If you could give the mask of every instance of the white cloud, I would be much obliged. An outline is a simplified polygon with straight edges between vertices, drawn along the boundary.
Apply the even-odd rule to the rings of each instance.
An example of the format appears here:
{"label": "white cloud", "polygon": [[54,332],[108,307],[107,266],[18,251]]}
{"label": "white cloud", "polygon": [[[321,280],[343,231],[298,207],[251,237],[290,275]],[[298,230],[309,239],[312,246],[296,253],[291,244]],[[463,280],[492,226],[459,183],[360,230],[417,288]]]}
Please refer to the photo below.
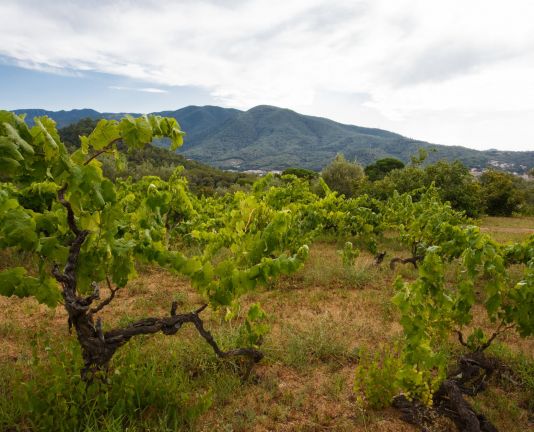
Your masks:
{"label": "white cloud", "polygon": [[138,88],[134,87],[114,86],[109,86],[109,88],[114,90],[129,91],[136,91],[150,93],[168,93],[168,91],[163,89],[150,87]]}
{"label": "white cloud", "polygon": [[475,0],[357,0],[145,1],[81,1],[48,2],[25,0],[0,2],[0,53],[27,67],[57,71],[96,71],[126,76],[148,83],[136,91],[161,92],[158,86],[199,86],[208,89],[220,104],[246,109],[258,104],[273,104],[350,123],[390,129],[414,137],[442,143],[484,148],[491,147],[534,150],[534,57],[534,3],[529,0],[510,0],[506,2]]}

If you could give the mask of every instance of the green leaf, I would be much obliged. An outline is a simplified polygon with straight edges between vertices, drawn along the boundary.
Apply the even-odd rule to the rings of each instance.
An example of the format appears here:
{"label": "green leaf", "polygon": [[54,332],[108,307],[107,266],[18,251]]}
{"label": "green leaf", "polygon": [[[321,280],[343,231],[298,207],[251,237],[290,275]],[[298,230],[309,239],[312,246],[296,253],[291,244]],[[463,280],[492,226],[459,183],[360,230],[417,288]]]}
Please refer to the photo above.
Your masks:
{"label": "green leaf", "polygon": [[11,269],[0,272],[0,295],[6,296],[10,296],[14,295],[20,297],[24,297],[33,296],[40,302],[52,307],[56,305],[61,300],[61,294],[58,285],[56,281],[48,277],[42,278],[36,278],[27,275],[27,271],[19,266]]}
{"label": "green leaf", "polygon": [[43,148],[46,160],[50,160],[59,154],[59,145],[60,139],[55,128],[55,122],[47,117],[34,118],[35,126],[31,130],[35,142],[39,143]]}
{"label": "green leaf", "polygon": [[20,161],[24,159],[21,153],[19,152],[18,147],[12,140],[6,137],[0,137],[0,153],[5,157],[13,159],[17,161]]}
{"label": "green leaf", "polygon": [[152,128],[146,116],[135,118],[128,115],[119,122],[120,135],[128,148],[141,148],[146,144],[152,141]]}
{"label": "green leaf", "polygon": [[20,206],[4,213],[0,214],[0,246],[17,246],[25,250],[32,250],[38,245],[38,238],[36,232],[35,233],[36,225],[35,220],[27,213]]}
{"label": "green leaf", "polygon": [[119,123],[115,120],[109,120],[103,119],[98,122],[96,127],[90,135],[82,140],[82,148],[86,149],[86,151],[91,147],[97,151],[101,150],[120,139]]}
{"label": "green leaf", "polygon": [[20,168],[20,163],[15,160],[14,159],[0,156],[0,172],[2,172],[6,174],[14,174],[18,172]]}
{"label": "green leaf", "polygon": [[485,305],[487,310],[490,315],[490,316],[495,314],[501,302],[501,297],[499,293],[497,293],[489,298],[486,302]]}
{"label": "green leaf", "polygon": [[34,153],[33,147],[29,144],[20,136],[18,132],[10,123],[4,122],[3,124],[6,130],[7,136],[24,152],[33,155]]}
{"label": "green leaf", "polygon": [[180,126],[177,121],[173,118],[163,118],[159,116],[150,116],[149,120],[152,127],[154,136],[161,137],[166,137],[171,139],[171,143],[170,150],[173,151],[183,145],[183,136],[185,133],[181,131]]}

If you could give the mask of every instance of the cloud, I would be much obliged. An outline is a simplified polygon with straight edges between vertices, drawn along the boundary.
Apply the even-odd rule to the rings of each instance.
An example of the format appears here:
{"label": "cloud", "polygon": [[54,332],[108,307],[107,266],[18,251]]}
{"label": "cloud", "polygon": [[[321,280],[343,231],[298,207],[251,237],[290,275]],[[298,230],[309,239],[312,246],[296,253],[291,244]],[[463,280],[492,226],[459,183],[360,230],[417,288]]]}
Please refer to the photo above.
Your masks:
{"label": "cloud", "polygon": [[134,91],[150,93],[168,93],[168,91],[163,89],[157,88],[148,87],[144,88],[126,87],[122,86],[109,86],[108,88],[115,90],[128,91]]}
{"label": "cloud", "polygon": [[4,56],[0,56],[0,64],[5,65],[16,66],[25,69],[33,70],[68,77],[83,77],[84,75],[81,71],[55,66],[47,65],[49,64],[37,63],[30,59],[22,59],[24,60],[7,58]]}
{"label": "cloud", "polygon": [[[159,91],[160,87],[193,86],[206,89],[219,104],[245,109],[258,104],[271,104],[351,122],[362,119],[373,123],[368,125],[389,128],[418,136],[415,118],[421,118],[420,132],[425,136],[424,121],[438,112],[443,113],[443,121],[467,125],[468,118],[478,118],[488,112],[493,119],[500,111],[530,113],[534,103],[534,28],[531,24],[534,6],[530,0],[512,0],[501,2],[446,0],[423,1],[413,0],[313,0],[139,1],[135,0],[47,2],[36,0],[5,0],[0,3],[0,54],[25,67],[52,71],[100,72],[122,76],[146,83],[135,91]],[[429,131],[430,139],[457,144],[460,137],[444,134],[434,135]],[[522,140],[526,145],[534,141],[533,132],[524,129]],[[355,103],[334,95],[367,95]],[[488,140],[481,124],[480,136],[473,145],[482,145]]]}
{"label": "cloud", "polygon": [[408,62],[405,62],[391,72],[392,80],[400,85],[410,85],[432,81],[439,82],[448,80],[458,76],[467,75],[473,72],[479,67],[487,67],[494,63],[521,55],[521,53],[511,47],[485,46],[473,46],[468,42],[460,43],[456,41],[441,41],[440,43],[427,47]]}

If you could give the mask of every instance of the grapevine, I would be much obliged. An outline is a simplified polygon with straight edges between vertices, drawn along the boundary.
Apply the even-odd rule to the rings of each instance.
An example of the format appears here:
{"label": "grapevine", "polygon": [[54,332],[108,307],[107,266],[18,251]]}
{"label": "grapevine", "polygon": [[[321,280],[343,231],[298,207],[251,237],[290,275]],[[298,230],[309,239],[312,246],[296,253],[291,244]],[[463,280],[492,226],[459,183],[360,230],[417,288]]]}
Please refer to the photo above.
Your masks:
{"label": "grapevine", "polygon": [[[494,430],[485,417],[476,413],[462,398],[462,393],[475,394],[484,388],[485,379],[496,367],[482,354],[502,332],[515,330],[524,337],[534,334],[534,285],[532,277],[533,260],[532,237],[523,243],[510,246],[500,245],[474,226],[468,225],[461,215],[455,215],[447,204],[428,203],[416,213],[409,197],[395,196],[396,204],[402,200],[407,203],[405,211],[397,221],[402,238],[407,242],[418,245],[424,256],[415,282],[403,282],[399,277],[395,284],[396,293],[393,302],[399,307],[404,334],[404,348],[402,354],[402,365],[397,375],[398,383],[410,400],[417,400],[428,406],[433,405],[447,415],[454,413],[453,419],[463,431]],[[471,352],[460,359],[458,371],[448,375],[449,354],[443,349],[452,333],[458,336],[458,341]],[[495,330],[487,336],[481,328],[471,328],[477,289],[482,299],[487,316]],[[507,267],[511,263],[522,263],[525,267],[523,277],[515,282]],[[415,405],[407,404],[402,397],[395,403],[409,413],[408,418],[413,422],[419,422],[413,414]],[[453,264],[457,266],[456,278],[450,284],[445,277],[446,268]],[[467,369],[473,375],[477,369],[477,379],[466,386]],[[420,202],[426,202],[424,194]],[[398,206],[395,215],[399,217]]]}
{"label": "grapevine", "polygon": [[[0,191],[0,247],[25,251],[36,258],[36,268],[15,267],[0,271],[0,295],[32,296],[51,307],[62,301],[69,317],[69,328],[75,329],[85,363],[84,377],[106,368],[117,349],[137,335],[158,333],[173,335],[186,323],[191,323],[220,357],[243,355],[257,362],[263,356],[254,345],[265,330],[264,325],[254,325],[263,315],[258,305],[252,307],[245,322],[250,346],[224,352],[220,349],[200,318],[200,314],[209,304],[213,307],[230,306],[240,295],[272,277],[295,271],[307,256],[306,244],[284,241],[295,217],[289,212],[263,207],[251,198],[234,211],[226,228],[213,237],[196,233],[206,243],[203,254],[188,256],[173,248],[172,234],[199,214],[195,201],[177,172],[168,183],[150,176],[135,184],[129,181],[114,183],[104,177],[98,157],[108,154],[120,161],[119,142],[131,150],[141,148],[154,138],[165,137],[171,140],[171,151],[183,143],[183,133],[175,119],[156,117],[126,117],[120,121],[102,119],[90,135],[81,139],[81,148],[70,155],[60,140],[53,121],[45,117],[34,119],[35,125],[30,130],[21,117],[8,112],[0,111],[0,142],[5,150],[0,160],[4,182]],[[106,330],[98,314],[114,301],[117,290],[125,288],[136,275],[136,262],[154,263],[187,276],[208,302],[193,312],[178,314],[176,302],[170,306],[169,316],[145,318],[123,327]],[[213,262],[214,255],[223,246],[235,252],[231,259]],[[100,286],[103,282],[107,285],[111,294],[106,299],[100,299]],[[253,211],[257,215],[249,226],[243,227],[242,216],[249,218]],[[246,254],[250,247],[256,252]]]}

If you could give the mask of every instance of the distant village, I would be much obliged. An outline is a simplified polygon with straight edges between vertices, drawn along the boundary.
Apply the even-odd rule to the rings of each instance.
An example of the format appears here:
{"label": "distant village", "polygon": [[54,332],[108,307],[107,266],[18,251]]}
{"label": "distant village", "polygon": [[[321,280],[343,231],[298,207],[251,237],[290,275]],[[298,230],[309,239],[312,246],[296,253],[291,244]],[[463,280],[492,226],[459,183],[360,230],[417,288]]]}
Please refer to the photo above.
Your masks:
{"label": "distant village", "polygon": [[[524,179],[525,180],[530,181],[534,180],[533,176],[529,174],[530,172],[528,167],[524,165],[519,165],[519,169],[516,168],[515,164],[511,163],[505,163],[495,160],[491,160],[488,164],[492,167],[500,170],[505,171]],[[488,169],[486,168],[471,168],[470,172],[473,176],[478,177],[485,171]]]}
{"label": "distant village", "polygon": [[[528,167],[524,165],[519,165],[519,169],[516,168],[515,164],[511,163],[506,163],[500,162],[496,160],[489,161],[490,166],[497,169],[508,172],[521,178],[528,181],[534,181],[534,177],[528,173]],[[272,170],[252,169],[248,170],[240,171],[234,169],[230,169],[225,171],[236,172],[241,172],[254,175],[260,176],[264,176],[269,173],[274,174],[280,174],[283,172],[280,170]],[[471,168],[470,172],[473,176],[478,177],[482,175],[488,168]]]}

